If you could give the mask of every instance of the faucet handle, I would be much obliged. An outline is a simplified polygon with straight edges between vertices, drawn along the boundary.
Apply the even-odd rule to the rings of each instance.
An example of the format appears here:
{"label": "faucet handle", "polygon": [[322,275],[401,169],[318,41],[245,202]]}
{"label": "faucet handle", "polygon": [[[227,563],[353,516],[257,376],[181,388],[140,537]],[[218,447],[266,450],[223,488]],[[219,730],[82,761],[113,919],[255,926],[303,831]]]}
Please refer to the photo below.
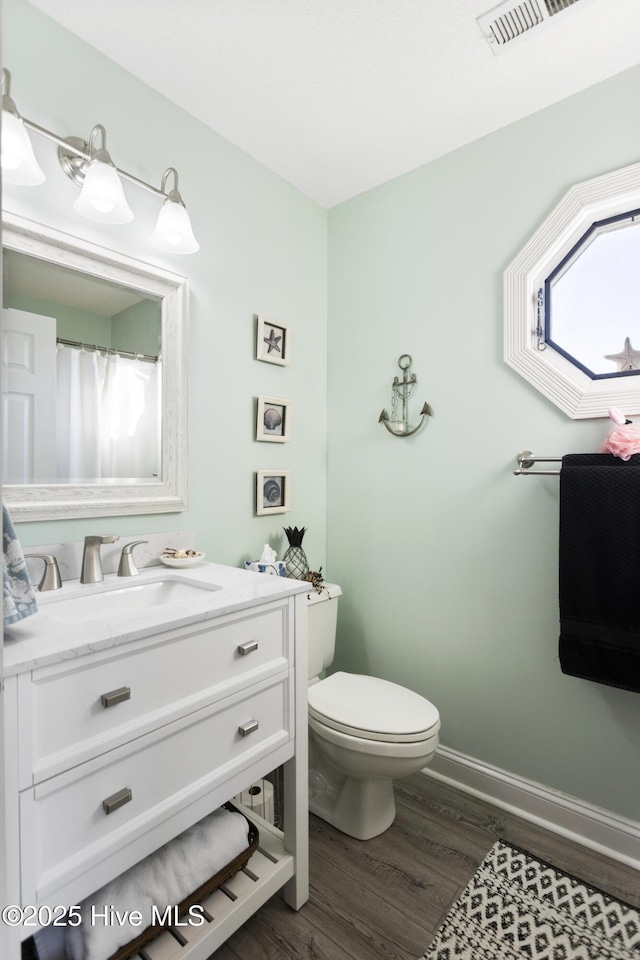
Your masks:
{"label": "faucet handle", "polygon": [[52,555],[34,554],[24,554],[25,559],[30,558],[40,559],[44,561],[44,568],[42,577],[37,589],[40,591],[48,591],[62,588],[62,582],[56,558]]}
{"label": "faucet handle", "polygon": [[136,545],[148,543],[148,540],[136,540],[125,545],[122,551],[117,575],[121,577],[135,576],[140,574],[135,564],[132,553],[133,549]]}

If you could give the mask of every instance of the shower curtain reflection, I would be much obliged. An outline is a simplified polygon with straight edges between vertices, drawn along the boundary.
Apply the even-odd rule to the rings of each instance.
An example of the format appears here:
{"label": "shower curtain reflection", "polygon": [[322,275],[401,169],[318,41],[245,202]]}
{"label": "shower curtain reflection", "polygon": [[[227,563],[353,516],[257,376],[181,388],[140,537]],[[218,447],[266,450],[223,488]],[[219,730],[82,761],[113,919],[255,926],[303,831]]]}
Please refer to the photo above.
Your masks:
{"label": "shower curtain reflection", "polygon": [[137,479],[152,481],[158,478],[160,461],[159,394],[162,380],[159,361],[155,363],[59,345],[57,355],[57,479],[78,483]]}

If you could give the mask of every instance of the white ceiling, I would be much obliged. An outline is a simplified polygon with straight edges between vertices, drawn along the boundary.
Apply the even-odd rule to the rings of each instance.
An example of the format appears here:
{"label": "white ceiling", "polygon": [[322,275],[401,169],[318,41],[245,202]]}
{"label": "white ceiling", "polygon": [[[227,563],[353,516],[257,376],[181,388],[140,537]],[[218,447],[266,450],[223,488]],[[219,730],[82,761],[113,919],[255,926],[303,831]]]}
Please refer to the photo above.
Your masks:
{"label": "white ceiling", "polygon": [[577,92],[640,62],[640,0],[582,0],[494,57],[475,20],[494,5],[493,0],[169,0],[32,0],[33,4],[325,207],[330,207]]}

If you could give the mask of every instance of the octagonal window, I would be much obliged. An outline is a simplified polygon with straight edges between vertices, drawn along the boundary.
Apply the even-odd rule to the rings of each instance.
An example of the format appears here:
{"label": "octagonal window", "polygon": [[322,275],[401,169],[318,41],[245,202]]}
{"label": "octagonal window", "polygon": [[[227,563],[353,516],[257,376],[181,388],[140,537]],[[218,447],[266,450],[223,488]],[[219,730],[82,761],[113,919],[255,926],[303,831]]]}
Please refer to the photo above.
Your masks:
{"label": "octagonal window", "polygon": [[640,209],[593,223],[546,279],[544,287],[539,294],[539,301],[544,300],[544,311],[540,301],[538,323],[539,350],[549,345],[593,380],[637,376],[640,372]]}

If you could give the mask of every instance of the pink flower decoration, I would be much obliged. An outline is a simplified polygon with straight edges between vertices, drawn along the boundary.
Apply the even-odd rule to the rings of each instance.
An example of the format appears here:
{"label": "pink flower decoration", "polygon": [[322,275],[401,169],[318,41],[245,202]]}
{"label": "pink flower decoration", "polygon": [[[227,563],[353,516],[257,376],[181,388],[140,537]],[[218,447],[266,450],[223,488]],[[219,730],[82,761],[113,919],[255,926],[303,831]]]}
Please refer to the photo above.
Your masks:
{"label": "pink flower decoration", "polygon": [[616,426],[605,440],[601,448],[601,452],[605,453],[609,453],[620,458],[627,462],[633,454],[640,454],[640,428],[632,423]]}

